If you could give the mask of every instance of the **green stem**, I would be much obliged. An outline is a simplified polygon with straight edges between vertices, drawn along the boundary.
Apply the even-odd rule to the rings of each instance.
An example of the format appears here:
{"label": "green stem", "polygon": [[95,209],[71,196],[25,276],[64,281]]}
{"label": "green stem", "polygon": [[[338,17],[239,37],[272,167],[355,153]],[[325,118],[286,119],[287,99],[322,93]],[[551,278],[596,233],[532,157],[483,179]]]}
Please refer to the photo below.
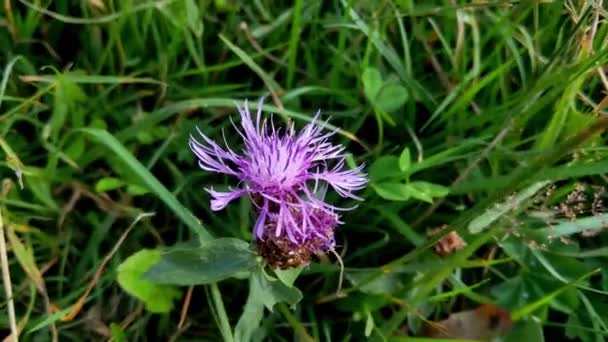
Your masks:
{"label": "green stem", "polygon": [[219,288],[215,282],[214,284],[210,285],[211,293],[216,312],[217,312],[218,324],[220,331],[225,342],[233,342],[234,340],[231,328],[225,308],[223,303],[221,294]]}
{"label": "green stem", "polygon": [[291,312],[287,306],[283,303],[279,303],[277,306],[279,310],[285,317],[294,330],[295,332],[302,341],[313,342],[314,340],[308,333],[295,316]]}

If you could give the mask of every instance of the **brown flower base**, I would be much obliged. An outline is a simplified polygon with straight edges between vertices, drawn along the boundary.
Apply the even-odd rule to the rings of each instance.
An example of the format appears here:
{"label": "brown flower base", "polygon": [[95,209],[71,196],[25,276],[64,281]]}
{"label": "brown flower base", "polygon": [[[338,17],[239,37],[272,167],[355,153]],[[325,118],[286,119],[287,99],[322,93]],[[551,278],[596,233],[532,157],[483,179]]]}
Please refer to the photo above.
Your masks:
{"label": "brown flower base", "polygon": [[[291,241],[285,236],[276,237],[272,234],[274,230],[270,230],[269,224],[266,229],[271,237],[256,241],[258,252],[265,260],[271,268],[288,269],[308,265],[315,255],[326,252],[328,248],[327,243],[327,239],[317,237],[303,243],[297,244]],[[332,235],[333,231],[327,233]]]}

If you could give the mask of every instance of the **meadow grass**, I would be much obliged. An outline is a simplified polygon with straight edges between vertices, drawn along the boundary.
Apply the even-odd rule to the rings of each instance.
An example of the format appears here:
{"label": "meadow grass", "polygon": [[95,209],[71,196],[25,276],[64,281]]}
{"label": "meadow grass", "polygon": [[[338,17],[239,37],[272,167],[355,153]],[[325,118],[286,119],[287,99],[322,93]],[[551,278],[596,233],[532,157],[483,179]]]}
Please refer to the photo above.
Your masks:
{"label": "meadow grass", "polygon": [[[192,341],[240,340],[305,341],[432,341],[427,328],[462,311],[498,306],[502,315],[483,318],[513,322],[512,329],[495,338],[507,341],[604,340],[608,334],[608,278],[604,204],[608,153],[603,132],[608,126],[608,69],[608,13],[602,1],[421,1],[405,0],[355,1],[90,0],[4,1],[0,19],[0,40],[3,74],[0,83],[1,219],[0,253],[8,256],[3,280],[14,296],[3,295],[0,323],[8,336],[14,323],[22,341],[147,340]],[[163,246],[213,245],[216,238],[227,238],[237,249],[252,239],[253,209],[247,197],[219,212],[211,212],[205,187],[218,184],[235,185],[232,180],[200,170],[186,141],[196,127],[216,140],[239,146],[229,118],[238,119],[235,104],[249,99],[252,110],[264,95],[264,111],[282,123],[307,124],[319,109],[338,133],[332,138],[353,153],[349,164],[365,163],[370,182],[357,209],[345,213],[336,237],[338,255],[322,255],[299,273],[278,274],[286,284],[267,285],[262,274],[222,276],[223,265],[189,262],[190,273],[177,273],[171,284],[156,285],[139,278]],[[487,330],[481,320],[468,318],[468,331]],[[223,260],[245,258],[220,251]],[[344,262],[342,289],[337,292],[342,273],[339,260]],[[328,194],[341,205],[353,204]]]}

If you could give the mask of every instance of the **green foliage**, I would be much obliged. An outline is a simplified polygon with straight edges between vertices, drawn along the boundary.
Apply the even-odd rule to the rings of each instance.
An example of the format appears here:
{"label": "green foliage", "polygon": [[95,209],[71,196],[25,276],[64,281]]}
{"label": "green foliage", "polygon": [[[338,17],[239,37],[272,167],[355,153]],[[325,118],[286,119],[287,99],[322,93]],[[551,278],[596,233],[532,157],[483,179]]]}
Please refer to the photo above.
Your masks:
{"label": "green foliage", "polygon": [[[483,305],[497,304],[509,311],[515,325],[502,341],[542,341],[564,336],[586,342],[603,341],[608,335],[608,275],[603,266],[608,255],[605,212],[607,155],[605,66],[608,62],[608,17],[597,1],[319,1],[290,2],[205,0],[37,1],[6,1],[0,10],[0,65],[4,65],[0,87],[1,211],[7,239],[9,264],[21,341],[48,340],[55,330],[60,341],[100,340],[137,341],[153,335],[162,340],[185,340],[426,341],[425,324]],[[242,187],[234,179],[200,170],[186,142],[197,127],[211,138],[239,152],[242,139],[232,130],[231,119],[239,123],[235,104],[247,98],[253,111],[260,96],[265,96],[264,113],[273,113],[277,127],[292,120],[298,128],[310,121],[318,110],[331,119],[326,128],[337,132],[331,139],[346,146],[348,166],[365,163],[370,185],[359,193],[364,202],[338,198],[331,188],[318,187],[328,200],[340,207],[358,207],[343,213],[336,237],[336,251],[346,266],[342,270],[333,253],[318,256],[309,266],[285,271],[265,269],[251,239],[256,208],[246,196],[220,211],[210,211],[207,188]],[[128,223],[143,212],[156,214],[143,220],[122,240],[118,240]],[[64,321],[77,303],[83,304],[73,321]],[[450,250],[457,236],[462,239],[461,249]]]}
{"label": "green foliage", "polygon": [[263,317],[264,308],[272,311],[274,307],[277,303],[285,302],[293,306],[301,300],[302,294],[297,288],[285,284],[280,280],[270,277],[261,270],[257,270],[251,274],[249,281],[249,294],[241,316],[235,328],[235,338],[239,341],[247,341],[251,340],[259,325]]}
{"label": "green foliage", "polygon": [[[384,156],[378,159],[370,168],[370,178],[372,181],[372,186],[378,195],[384,199],[391,201],[407,201],[411,198],[421,201],[432,203],[434,198],[447,196],[449,189],[443,186],[424,181],[408,181],[410,173],[409,170],[416,167],[416,164],[411,164],[408,152],[403,152],[400,157],[392,156]],[[405,179],[405,183],[400,181]]]}
{"label": "green foliage", "polygon": [[544,336],[541,325],[537,322],[529,320],[524,322],[519,322],[515,327],[513,332],[507,335],[504,339],[505,342],[540,342],[545,341]]}
{"label": "green foliage", "polygon": [[161,253],[158,261],[146,271],[144,278],[156,284],[170,284],[186,286],[210,284],[235,276],[241,277],[246,276],[257,266],[256,256],[245,241],[233,238],[222,238],[203,242],[198,247],[186,247],[178,246],[164,249]]}
{"label": "green foliage", "polygon": [[210,238],[209,234],[202,225],[189,210],[184,207],[145,167],[114,137],[104,130],[91,128],[81,129],[85,133],[91,136],[95,139],[102,145],[110,149],[128,169],[130,174],[132,174],[145,186],[167,204],[180,219],[194,231],[202,241]]}
{"label": "green foliage", "polygon": [[144,302],[147,310],[154,313],[168,313],[174,308],[174,300],[181,298],[181,292],[173,286],[155,284],[143,278],[142,275],[155,265],[161,257],[160,251],[154,250],[143,249],[132,255],[119,265],[117,269],[117,280],[120,285],[126,292]]}

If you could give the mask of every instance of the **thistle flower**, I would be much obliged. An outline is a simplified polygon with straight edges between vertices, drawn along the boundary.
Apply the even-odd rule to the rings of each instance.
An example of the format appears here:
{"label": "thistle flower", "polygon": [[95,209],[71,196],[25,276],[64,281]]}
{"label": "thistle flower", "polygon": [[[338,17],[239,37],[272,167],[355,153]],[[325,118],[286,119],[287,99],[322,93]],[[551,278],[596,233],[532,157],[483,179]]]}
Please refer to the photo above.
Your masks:
{"label": "thistle flower", "polygon": [[343,146],[330,143],[329,139],[336,131],[323,132],[325,124],[319,125],[314,124],[320,117],[320,111],[316,114],[313,121],[297,133],[292,122],[285,130],[275,128],[273,120],[262,119],[262,100],[260,100],[255,118],[251,116],[246,103],[244,107],[237,107],[241,117],[240,129],[233,121],[233,126],[244,142],[241,153],[234,152],[224,140],[226,147],[222,147],[198,130],[201,140],[190,137],[189,146],[198,158],[198,164],[204,170],[234,176],[239,180],[237,188],[222,192],[209,188],[205,190],[211,194],[211,209],[215,211],[223,209],[233,200],[245,195],[249,195],[259,214],[253,229],[254,238],[259,241],[269,240],[296,248],[303,248],[311,252],[323,251],[333,247],[333,230],[340,222],[336,211],[349,209],[335,207],[315,195],[320,186],[326,185],[336,191],[341,197],[362,200],[353,193],[365,187],[367,180],[362,171],[364,164],[352,169],[345,169],[345,150]]}

